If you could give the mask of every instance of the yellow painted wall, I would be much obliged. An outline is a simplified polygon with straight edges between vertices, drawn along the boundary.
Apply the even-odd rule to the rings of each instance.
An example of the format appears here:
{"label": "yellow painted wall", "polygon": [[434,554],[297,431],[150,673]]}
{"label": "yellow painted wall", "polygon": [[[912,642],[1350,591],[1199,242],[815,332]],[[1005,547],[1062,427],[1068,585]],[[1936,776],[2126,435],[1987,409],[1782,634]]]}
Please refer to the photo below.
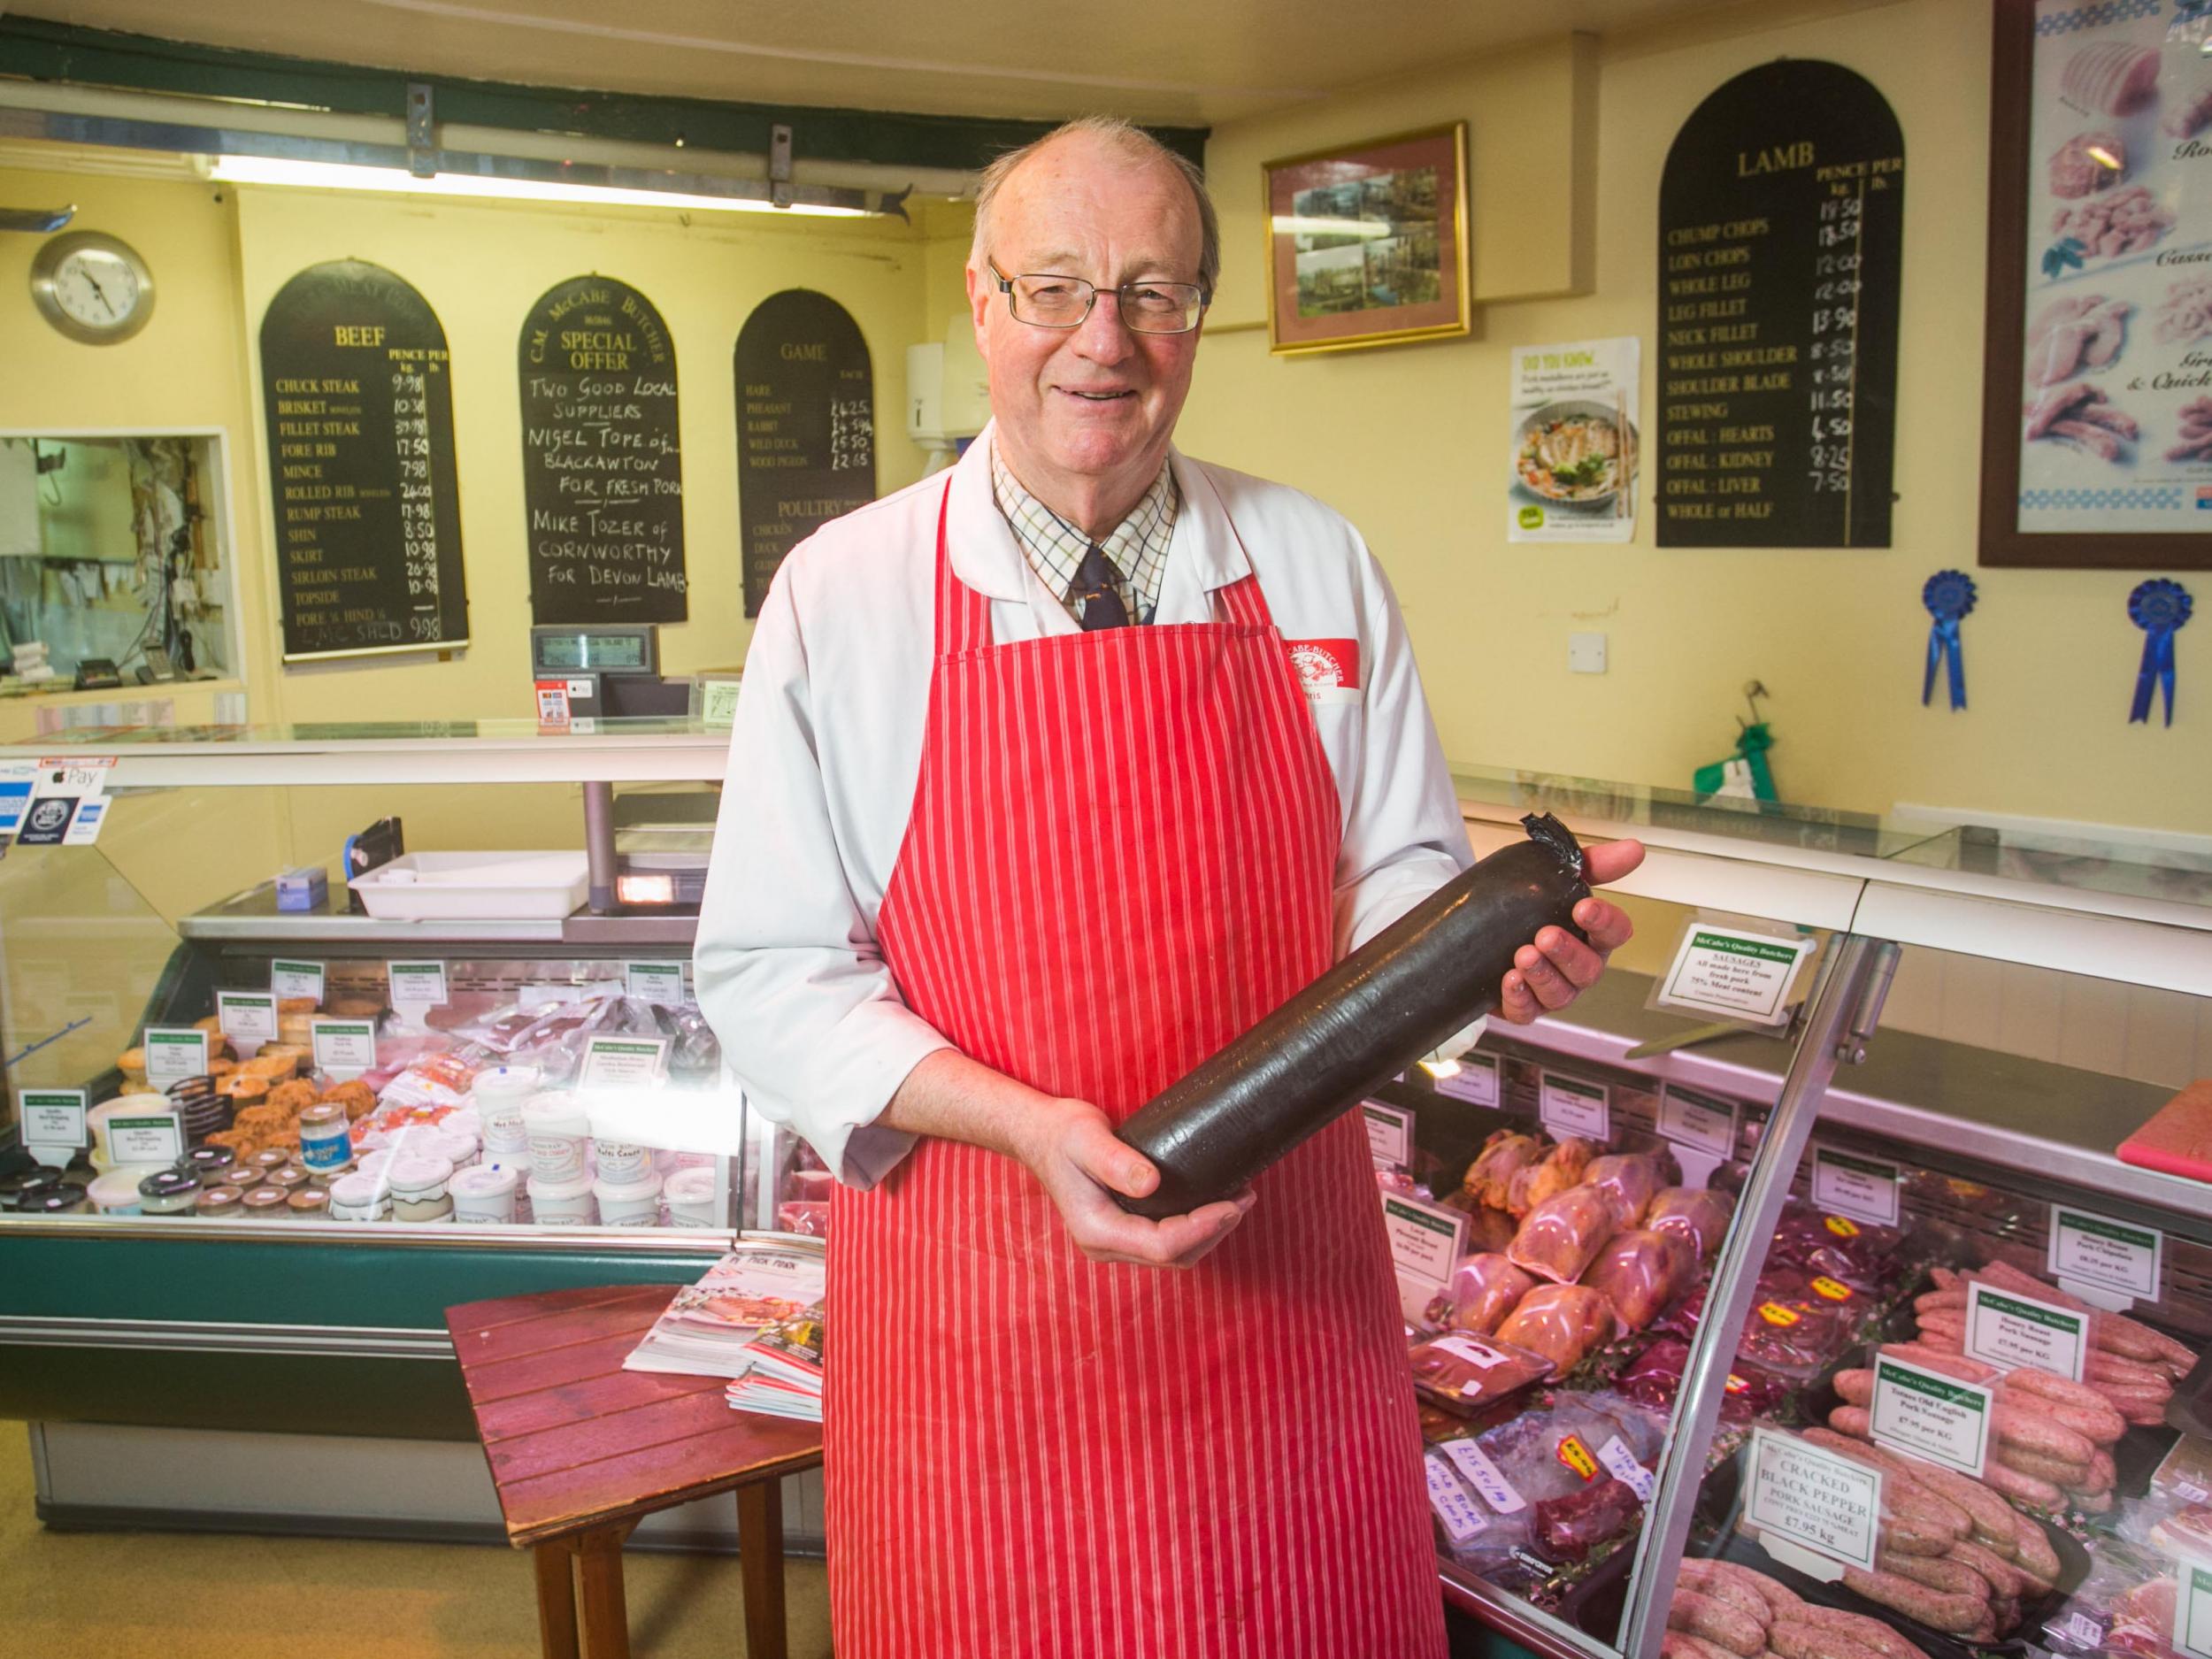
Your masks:
{"label": "yellow painted wall", "polygon": [[[1990,35],[1988,0],[1930,0],[1849,12],[1826,5],[1738,8],[1686,27],[1607,41],[1598,49],[1594,288],[1586,297],[1481,306],[1476,339],[1301,359],[1271,359],[1256,295],[1257,234],[1228,235],[1229,268],[1179,435],[1190,452],[1299,483],[1351,515],[1388,568],[1404,606],[1448,755],[1463,760],[1680,786],[1732,742],[1744,680],[1763,680],[1780,742],[1772,758],[1784,795],[1809,803],[1880,810],[1897,801],[2200,832],[2212,830],[2212,639],[2180,638],[2183,713],[2171,731],[2124,721],[2143,636],[2125,618],[2124,597],[2142,572],[1976,571],[1981,603],[1965,628],[1970,710],[1924,709],[1918,701],[1927,623],[1918,590],[1935,569],[1975,564]],[[1506,541],[1509,354],[1514,345],[1634,334],[1645,342],[1644,419],[1652,418],[1658,184],[1667,145],[1701,98],[1741,69],[1783,55],[1831,58],[1864,73],[1892,101],[1906,134],[1907,169],[1895,544],[1891,549],[1656,549],[1646,497],[1632,545],[1512,546]],[[1495,117],[1526,106],[1530,65],[1518,58],[1441,70],[1283,116],[1217,128],[1207,159],[1225,216],[1256,221],[1260,162],[1319,145],[1462,116],[1471,120],[1477,272],[1525,211],[1546,225],[1555,158]],[[1611,667],[1602,677],[1567,673],[1566,634],[1606,631]]]}

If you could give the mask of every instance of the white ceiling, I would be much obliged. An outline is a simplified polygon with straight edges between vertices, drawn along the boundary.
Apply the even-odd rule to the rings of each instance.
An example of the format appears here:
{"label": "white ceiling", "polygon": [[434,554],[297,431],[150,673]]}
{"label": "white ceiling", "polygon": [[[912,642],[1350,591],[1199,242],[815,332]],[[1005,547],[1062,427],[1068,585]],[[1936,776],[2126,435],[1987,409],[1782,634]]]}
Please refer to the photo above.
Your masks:
{"label": "white ceiling", "polygon": [[173,0],[39,0],[12,7],[0,9],[82,26],[434,75],[745,102],[1049,119],[1102,109],[1162,124],[1211,125],[1293,104],[1399,72],[1574,30],[1606,33],[1707,8],[1712,0],[970,0],[957,6],[900,0],[803,0],[773,8],[721,0],[641,0],[616,8],[598,0],[242,0],[180,5]]}

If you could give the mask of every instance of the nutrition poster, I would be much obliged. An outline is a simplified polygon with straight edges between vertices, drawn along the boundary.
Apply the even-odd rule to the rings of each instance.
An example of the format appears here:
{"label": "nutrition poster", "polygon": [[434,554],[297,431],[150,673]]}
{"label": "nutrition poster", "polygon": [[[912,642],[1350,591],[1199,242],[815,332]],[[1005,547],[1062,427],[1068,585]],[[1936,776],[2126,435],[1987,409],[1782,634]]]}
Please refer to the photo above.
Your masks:
{"label": "nutrition poster", "polygon": [[1514,541],[1626,541],[1632,539],[1639,469],[1637,419],[1640,341],[1626,337],[1516,349],[1513,353],[1509,539]]}
{"label": "nutrition poster", "polygon": [[2085,4],[2078,0],[2041,0],[2036,6],[2027,156],[2017,517],[2020,533],[2202,533],[2212,528],[2212,59],[2204,52],[2202,9],[2159,4]]}

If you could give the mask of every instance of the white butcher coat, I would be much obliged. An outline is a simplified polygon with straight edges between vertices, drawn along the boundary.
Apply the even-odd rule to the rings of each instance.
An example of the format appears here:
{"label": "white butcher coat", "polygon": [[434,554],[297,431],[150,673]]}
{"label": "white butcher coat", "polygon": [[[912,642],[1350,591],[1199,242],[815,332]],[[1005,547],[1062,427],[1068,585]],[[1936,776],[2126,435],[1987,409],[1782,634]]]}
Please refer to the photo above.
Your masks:
{"label": "white butcher coat", "polygon": [[[918,772],[932,667],[935,541],[945,472],[826,524],[788,555],[764,599],[747,657],[694,956],[697,998],[753,1108],[800,1133],[848,1183],[872,1187],[906,1153],[913,1138],[873,1123],[913,1065],[948,1041],[906,1007],[880,956],[876,919],[903,839]],[[1154,626],[1214,621],[1211,594],[1253,572],[1286,642],[1356,641],[1356,686],[1308,682],[1309,703],[1336,784],[1343,823],[1335,895],[1339,956],[1363,942],[1471,862],[1470,846],[1392,588],[1356,531],[1339,514],[1300,491],[1175,454],[1170,457],[1182,494]],[[947,540],[955,574],[989,600],[994,640],[999,645],[1080,630],[1029,565],[992,495],[988,427],[951,472]],[[1473,1041],[1471,1027],[1446,1052]]]}

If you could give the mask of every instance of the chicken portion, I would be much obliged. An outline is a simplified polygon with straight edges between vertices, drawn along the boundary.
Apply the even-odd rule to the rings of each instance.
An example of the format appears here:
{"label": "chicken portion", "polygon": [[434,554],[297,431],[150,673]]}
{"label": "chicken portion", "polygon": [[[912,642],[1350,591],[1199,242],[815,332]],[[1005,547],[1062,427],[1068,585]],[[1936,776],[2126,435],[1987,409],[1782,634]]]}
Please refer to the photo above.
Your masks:
{"label": "chicken portion", "polygon": [[2141,434],[2136,421],[2108,401],[2100,388],[2078,380],[2047,390],[2027,406],[2025,436],[2028,441],[2046,440],[2062,443],[2109,463],[2122,459],[2124,441],[2132,441]]}
{"label": "chicken portion", "polygon": [[2191,276],[2169,284],[2166,299],[2159,307],[2154,326],[2154,336],[2161,343],[2188,344],[2212,333],[2212,276]]}
{"label": "chicken portion", "polygon": [[2164,452],[2164,458],[2170,462],[2212,462],[2212,397],[2200,396],[2182,407],[2179,412],[2179,442]]}
{"label": "chicken portion", "polygon": [[2054,300],[2036,316],[2028,331],[2026,359],[2033,384],[2048,387],[2111,366],[2125,346],[2127,323],[2135,308],[2131,302],[2087,295],[2065,296]]}
{"label": "chicken portion", "polygon": [[2142,185],[2133,185],[2093,196],[2070,208],[2061,207],[2051,219],[2051,234],[2078,242],[2084,255],[2108,258],[2153,248],[2177,223],[2176,215]]}

